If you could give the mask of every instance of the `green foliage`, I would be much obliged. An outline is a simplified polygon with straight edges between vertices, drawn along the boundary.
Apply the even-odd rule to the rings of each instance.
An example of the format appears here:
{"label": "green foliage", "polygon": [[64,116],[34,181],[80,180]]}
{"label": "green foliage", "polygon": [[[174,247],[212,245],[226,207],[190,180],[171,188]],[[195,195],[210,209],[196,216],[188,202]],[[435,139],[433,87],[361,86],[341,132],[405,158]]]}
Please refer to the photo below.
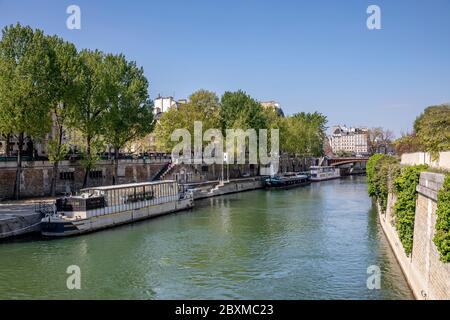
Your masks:
{"label": "green foliage", "polygon": [[[84,149],[83,153],[84,159],[83,163],[88,171],[95,164],[97,156],[92,151],[102,149],[100,146],[103,140],[101,136],[104,131],[105,125],[105,115],[109,107],[108,96],[108,92],[110,83],[108,75],[109,71],[105,62],[106,57],[105,54],[97,50],[95,51],[83,50],[79,55],[81,66],[81,70],[79,75],[80,93],[78,101],[76,101],[76,105],[72,110],[70,125],[80,133],[83,139]],[[95,148],[92,147],[95,143]]]}
{"label": "green foliage", "polygon": [[[84,142],[80,142],[80,144],[83,148],[81,152],[82,157],[79,163],[83,166],[82,167],[86,168],[86,177],[89,172],[90,169],[95,166],[95,165],[100,159],[100,154],[104,149],[104,142],[101,138],[97,138],[91,140],[88,146]],[[86,182],[85,180],[84,185]]]}
{"label": "green foliage", "polygon": [[54,54],[43,32],[39,30],[33,30],[29,27],[23,27],[19,24],[3,28],[3,34],[0,44],[0,133],[9,134],[19,138],[16,177],[14,188],[14,194],[16,199],[20,198],[21,155],[25,134],[30,135],[37,139],[41,138],[50,131],[51,121],[49,109],[52,101],[52,61],[54,61]]}
{"label": "green foliage", "polygon": [[199,90],[191,95],[189,98],[189,103],[180,105],[179,108],[171,108],[166,112],[162,116],[156,125],[154,132],[159,150],[169,152],[178,143],[171,141],[171,134],[177,129],[187,129],[193,138],[194,136],[194,122],[198,121],[202,122],[202,129],[203,133],[209,129],[220,128],[219,110],[220,106],[218,96],[213,92],[203,90]]}
{"label": "green foliage", "polygon": [[437,210],[436,233],[434,238],[434,242],[440,254],[441,261],[446,263],[450,262],[450,174],[448,174],[445,179],[442,189],[439,191],[438,196]]}
{"label": "green foliage", "polygon": [[368,184],[368,190],[369,196],[376,198],[380,205],[382,211],[385,211],[387,207],[387,203],[388,195],[391,190],[390,183],[399,173],[399,160],[395,157],[383,154],[374,154],[368,161],[366,167],[367,176]]}
{"label": "green foliage", "polygon": [[376,198],[383,212],[387,209],[388,196],[390,192],[395,192],[397,196],[397,200],[394,207],[394,215],[397,230],[405,251],[408,256],[412,251],[417,194],[416,190],[420,177],[420,173],[429,167],[425,165],[411,166],[401,168],[397,158],[382,154],[374,154],[367,163],[366,168],[368,184],[368,192],[370,196]]}
{"label": "green foliage", "polygon": [[[46,38],[54,54],[54,59],[52,62],[52,74],[53,80],[51,83],[52,89],[52,99],[50,107],[51,116],[52,116],[54,129],[47,146],[47,153],[50,161],[56,163],[63,160],[69,149],[68,145],[64,143],[63,137],[65,128],[66,130],[72,114],[72,110],[76,107],[76,103],[79,98],[80,91],[79,76],[81,65],[78,56],[78,52],[73,44],[65,41],[58,37],[55,36]],[[53,179],[57,176],[55,173]]]}
{"label": "green foliage", "polygon": [[122,148],[130,141],[136,139],[141,138],[150,133],[153,128],[153,115],[150,101],[148,95],[148,82],[145,76],[142,68],[138,68],[135,62],[128,62],[123,55],[107,55],[105,61],[105,67],[109,72],[105,81],[108,83],[106,92],[105,92],[108,108],[105,112],[104,117],[104,138],[106,142],[113,146],[117,153]]}
{"label": "green foliage", "polygon": [[426,148],[426,151],[430,152],[434,158],[437,158],[438,152],[450,150],[450,105],[446,104],[447,105],[432,106],[427,108],[416,120],[414,124],[414,128],[421,144]]}
{"label": "green foliage", "polygon": [[54,58],[43,32],[39,30],[33,30],[29,27],[23,27],[18,24],[3,29],[3,36],[0,42],[0,122],[1,132],[17,135],[25,133],[38,138],[43,136],[49,131],[51,122],[49,115],[49,108],[51,101],[51,82],[52,78],[51,63]]}
{"label": "green foliage", "polygon": [[47,146],[47,150],[49,161],[55,163],[53,162],[58,162],[64,160],[64,159],[67,154],[69,150],[69,148],[67,144],[62,144],[58,143],[58,141],[53,139],[48,141]]}
{"label": "green foliage", "polygon": [[325,138],[325,126],[327,122],[327,117],[317,112],[313,113],[307,113],[301,112],[288,117],[284,118],[281,127],[280,139],[282,150],[292,154],[294,154],[305,157],[310,156],[319,156],[323,155],[323,149]]}
{"label": "green foliage", "polygon": [[411,153],[423,151],[425,150],[425,147],[421,145],[420,141],[416,134],[412,133],[413,134],[406,134],[399,138],[400,139],[395,140],[393,144],[398,155],[401,155],[405,153]]}
{"label": "green foliage", "polygon": [[396,228],[400,239],[403,245],[406,254],[411,255],[413,244],[414,227],[417,193],[416,188],[419,182],[421,172],[425,171],[429,167],[426,165],[419,165],[417,166],[409,166],[401,169],[401,174],[396,177],[394,181],[394,189],[397,196],[397,200],[394,207],[394,213]]}
{"label": "green foliage", "polygon": [[251,129],[255,129],[257,133],[259,129],[264,129],[268,128],[268,120],[260,103],[251,97],[243,91],[240,90],[236,92],[225,92],[221,99],[221,106],[219,114],[222,130],[225,134],[225,129],[230,129],[239,128],[244,130]]}
{"label": "green foliage", "polygon": [[381,154],[376,154],[372,156],[371,156],[367,162],[366,165],[366,172],[368,187],[368,193],[370,197],[375,197],[376,194],[375,189],[374,179],[375,175],[375,166],[379,160],[383,155]]}

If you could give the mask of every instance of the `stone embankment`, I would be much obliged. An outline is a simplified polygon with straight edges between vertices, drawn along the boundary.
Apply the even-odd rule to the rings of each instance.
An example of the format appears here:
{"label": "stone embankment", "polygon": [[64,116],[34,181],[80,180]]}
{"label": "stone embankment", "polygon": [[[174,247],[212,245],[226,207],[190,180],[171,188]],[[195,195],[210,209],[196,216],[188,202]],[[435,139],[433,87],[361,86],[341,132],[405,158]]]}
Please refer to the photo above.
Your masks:
{"label": "stone embankment", "polygon": [[186,188],[192,190],[194,195],[194,200],[202,199],[212,197],[224,195],[233,193],[249,191],[264,188],[264,183],[262,177],[256,177],[252,178],[244,178],[221,182],[220,181],[191,184],[184,185]]}
{"label": "stone embankment", "polygon": [[[36,212],[36,208],[37,202],[32,200],[26,201],[0,203],[0,239],[2,239],[19,236],[30,233],[39,232],[41,219],[43,218],[43,213]],[[45,203],[50,204],[54,201],[51,199],[39,199],[40,204]]]}
{"label": "stone embankment", "polygon": [[441,299],[450,299],[450,264],[441,262],[439,258],[439,254],[433,240],[435,234],[437,199],[437,194],[443,183],[444,175],[435,173],[426,172],[421,174],[419,185],[417,187],[418,192],[415,219],[414,228],[414,237],[412,254],[408,257],[405,253],[394,224],[394,213],[393,211],[396,199],[395,194],[390,194],[388,200],[387,211],[383,214],[378,206],[378,213],[382,227],[411,288],[414,294],[417,299],[428,299],[432,300]]}

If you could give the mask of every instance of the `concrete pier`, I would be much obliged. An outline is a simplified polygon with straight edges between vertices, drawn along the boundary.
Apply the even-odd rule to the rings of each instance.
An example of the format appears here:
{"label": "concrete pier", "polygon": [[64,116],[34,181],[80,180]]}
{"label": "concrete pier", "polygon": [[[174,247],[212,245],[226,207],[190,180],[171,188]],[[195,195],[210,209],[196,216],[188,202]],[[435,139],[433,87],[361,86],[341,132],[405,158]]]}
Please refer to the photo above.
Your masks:
{"label": "concrete pier", "polygon": [[212,197],[224,195],[233,193],[249,191],[264,188],[264,183],[262,177],[258,177],[254,178],[247,178],[235,179],[228,181],[220,182],[220,181],[200,183],[190,184],[184,186],[193,191],[194,196],[194,200],[202,199]]}
{"label": "concrete pier", "polygon": [[27,201],[25,202],[18,202],[0,203],[0,239],[4,239],[40,231],[40,222],[43,216],[41,213],[35,213],[35,201]]}

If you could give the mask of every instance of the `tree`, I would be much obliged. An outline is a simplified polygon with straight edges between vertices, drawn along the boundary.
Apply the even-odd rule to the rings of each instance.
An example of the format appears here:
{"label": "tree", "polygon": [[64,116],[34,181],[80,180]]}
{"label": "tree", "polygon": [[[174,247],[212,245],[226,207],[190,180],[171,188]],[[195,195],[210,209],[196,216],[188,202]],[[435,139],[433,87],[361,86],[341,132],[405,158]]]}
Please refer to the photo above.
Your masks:
{"label": "tree", "polygon": [[[394,139],[394,135],[392,131],[387,129],[386,130],[381,127],[371,128],[368,132],[368,138],[369,152],[370,154],[381,153],[387,153],[388,149],[391,147],[393,139]],[[383,150],[383,152],[380,151]]]}
{"label": "tree", "polygon": [[113,184],[115,184],[118,176],[118,165],[119,151],[129,142],[135,139],[142,138],[147,134],[151,132],[153,128],[153,119],[152,106],[148,94],[148,82],[145,76],[142,68],[138,68],[135,62],[128,62],[123,55],[107,55],[105,62],[105,66],[109,71],[108,78],[107,102],[108,108],[104,115],[104,130],[105,141],[113,147],[115,152],[114,163],[114,167]]}
{"label": "tree", "polygon": [[218,112],[220,107],[219,98],[214,92],[203,89],[201,89],[189,95],[189,103],[197,112],[202,114],[205,119],[211,118],[215,125],[218,126]]}
{"label": "tree", "polygon": [[76,105],[72,110],[70,121],[70,126],[74,128],[81,134],[82,140],[80,142],[84,150],[82,164],[85,168],[85,174],[83,182],[83,187],[87,186],[89,174],[91,169],[99,159],[98,153],[101,151],[104,145],[102,138],[102,134],[104,131],[104,118],[109,106],[107,97],[108,93],[109,77],[108,75],[109,71],[106,66],[105,59],[105,55],[99,51],[82,50],[79,55],[81,67],[79,75],[80,94],[77,98]]}
{"label": "tree", "polygon": [[432,106],[428,107],[415,121],[414,125],[414,129],[420,142],[426,149],[426,151],[430,152],[435,159],[441,151],[446,151],[450,150],[450,104],[443,104],[445,105]]}
{"label": "tree", "polygon": [[204,90],[200,90],[190,95],[188,103],[179,105],[178,108],[172,108],[163,114],[156,126],[155,131],[155,135],[157,143],[159,149],[168,152],[170,152],[177,143],[170,140],[172,133],[177,129],[187,129],[190,133],[192,138],[194,135],[194,122],[198,121],[202,122],[202,133],[209,129],[219,128],[220,124],[219,115],[220,106],[218,96],[213,92]]}
{"label": "tree", "polygon": [[77,51],[74,45],[65,41],[58,37],[54,36],[48,38],[51,48],[54,52],[55,58],[52,67],[52,98],[53,98],[50,109],[53,122],[53,128],[51,137],[48,142],[47,149],[49,161],[53,163],[53,173],[51,183],[51,195],[55,197],[56,189],[56,184],[58,173],[59,162],[64,159],[68,151],[68,146],[64,140],[64,134],[69,124],[72,111],[76,104],[80,90],[79,80],[80,64]]}
{"label": "tree", "polygon": [[396,154],[401,155],[405,153],[410,153],[423,151],[425,149],[424,148],[420,142],[420,141],[415,132],[411,133],[403,134],[400,138],[396,139],[393,143],[396,153]]}
{"label": "tree", "polygon": [[324,148],[326,136],[325,132],[326,128],[327,118],[319,112],[309,113],[300,112],[284,119],[284,123],[281,130],[282,134],[282,147],[283,151],[303,157],[314,156],[322,156],[324,152]]}
{"label": "tree", "polygon": [[223,133],[226,129],[239,128],[245,130],[250,128],[256,130],[257,133],[259,129],[266,129],[269,127],[268,120],[263,108],[260,103],[241,90],[234,92],[225,92],[221,99],[221,106],[219,115]]}
{"label": "tree", "polygon": [[19,24],[3,28],[3,35],[0,44],[0,121],[3,133],[14,135],[18,140],[17,166],[14,193],[16,199],[20,199],[20,193],[22,157],[25,133],[37,139],[41,138],[50,131],[51,121],[49,114],[49,109],[51,102],[51,65],[54,58],[42,31],[38,30],[34,31],[29,27],[23,27]]}
{"label": "tree", "polygon": [[[260,103],[242,90],[239,90],[235,92],[225,92],[221,98],[221,106],[219,114],[222,131],[225,135],[227,129],[242,130],[245,132],[252,129],[258,134],[260,129],[269,129],[270,125],[268,116],[272,114],[267,113]],[[239,146],[233,142],[234,147],[233,153],[245,159],[245,155],[251,146],[251,138],[249,138],[249,143],[244,146]],[[256,143],[260,143],[258,135]],[[228,138],[227,141],[227,148],[228,144]]]}

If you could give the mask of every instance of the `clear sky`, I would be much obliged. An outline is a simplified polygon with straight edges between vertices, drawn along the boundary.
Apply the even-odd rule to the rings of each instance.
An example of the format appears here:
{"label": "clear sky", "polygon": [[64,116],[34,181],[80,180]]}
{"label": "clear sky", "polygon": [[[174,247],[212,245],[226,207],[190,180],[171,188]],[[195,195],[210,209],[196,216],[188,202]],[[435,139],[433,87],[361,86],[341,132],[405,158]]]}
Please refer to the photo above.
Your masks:
{"label": "clear sky", "polygon": [[[229,0],[92,1],[72,0],[0,0],[0,26],[17,22],[42,29],[49,34],[57,34],[76,44],[78,48],[97,48],[106,52],[123,53],[143,66],[150,83],[150,94],[153,99],[159,94],[185,98],[194,91],[201,88],[212,90],[220,94],[228,90],[243,89],[258,100],[275,100],[280,102],[286,114],[302,111],[320,111],[329,117],[329,125],[338,124],[373,126],[381,126],[392,129],[397,133],[411,129],[413,120],[428,105],[450,102],[450,0],[421,0],[369,1],[361,0],[299,1]],[[81,30],[67,30],[66,25],[66,9],[71,3],[81,7]],[[382,30],[367,30],[367,8],[371,3],[381,7]]]}

